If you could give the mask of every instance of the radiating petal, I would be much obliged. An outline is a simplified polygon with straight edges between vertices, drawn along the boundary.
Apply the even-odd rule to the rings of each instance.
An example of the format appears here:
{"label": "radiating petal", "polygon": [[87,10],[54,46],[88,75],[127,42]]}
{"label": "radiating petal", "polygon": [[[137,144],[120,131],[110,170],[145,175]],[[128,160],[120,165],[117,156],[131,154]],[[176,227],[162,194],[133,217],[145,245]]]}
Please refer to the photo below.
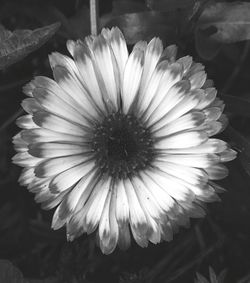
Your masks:
{"label": "radiating petal", "polygon": [[125,114],[129,111],[129,110],[138,93],[141,80],[141,77],[143,68],[143,64],[144,54],[141,50],[137,49],[135,49],[130,55],[125,66],[124,74],[122,83],[121,88],[122,108]]}

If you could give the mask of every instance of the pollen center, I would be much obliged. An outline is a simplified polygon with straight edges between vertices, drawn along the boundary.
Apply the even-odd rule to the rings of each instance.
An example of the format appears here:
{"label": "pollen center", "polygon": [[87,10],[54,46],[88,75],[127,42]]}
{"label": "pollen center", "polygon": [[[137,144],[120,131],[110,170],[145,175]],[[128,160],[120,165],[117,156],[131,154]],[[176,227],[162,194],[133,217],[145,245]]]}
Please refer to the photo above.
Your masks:
{"label": "pollen center", "polygon": [[150,131],[133,115],[126,115],[119,113],[115,113],[105,118],[100,124],[95,126],[92,147],[95,157],[97,166],[102,174],[107,174],[117,179],[123,179],[138,174],[143,169],[151,164],[154,157],[153,140]]}

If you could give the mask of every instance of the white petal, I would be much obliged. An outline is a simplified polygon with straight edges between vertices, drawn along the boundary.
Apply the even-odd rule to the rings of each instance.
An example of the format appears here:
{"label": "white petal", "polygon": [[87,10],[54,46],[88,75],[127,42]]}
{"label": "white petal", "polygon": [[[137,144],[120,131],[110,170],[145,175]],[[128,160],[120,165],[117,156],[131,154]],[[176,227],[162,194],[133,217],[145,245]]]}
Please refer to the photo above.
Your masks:
{"label": "white petal", "polygon": [[50,184],[49,185],[50,190],[54,193],[58,193],[66,190],[76,184],[80,179],[94,170],[94,163],[91,161],[87,161],[74,167],[72,167],[65,171],[59,174],[51,180]]}
{"label": "white petal", "polygon": [[211,104],[215,99],[217,94],[217,90],[214,88],[207,88],[206,90],[205,88],[204,95],[200,101],[197,107],[195,108],[199,109],[203,109]]}
{"label": "white petal", "polygon": [[183,72],[184,76],[190,68],[192,64],[193,60],[191,56],[186,56],[179,58],[176,62],[182,65]]}
{"label": "white petal", "polygon": [[103,210],[99,226],[99,233],[98,233],[100,241],[100,247],[103,253],[105,254],[109,254],[113,252],[117,244],[119,235],[119,231],[117,222],[115,216],[115,198],[114,191],[110,190]]}
{"label": "white petal", "polygon": [[105,101],[109,101],[115,108],[117,111],[119,104],[119,80],[120,80],[119,76],[117,63],[114,58],[114,55],[110,49],[108,44],[102,35],[99,35],[94,41],[93,46],[93,50],[95,61],[94,59],[95,66],[94,66],[99,85],[103,94],[104,92]]}
{"label": "white petal", "polygon": [[[66,198],[64,199],[60,205],[59,215],[61,219],[69,219],[72,214],[74,215],[78,214],[79,210],[81,213],[86,201],[91,193],[96,179],[96,175],[94,171],[92,171],[81,178],[81,179],[72,189],[68,194]],[[79,204],[80,207],[77,211],[77,205]],[[81,220],[82,222],[82,217]]]}
{"label": "white petal", "polygon": [[129,217],[129,205],[128,200],[123,182],[121,181],[119,181],[119,182],[114,189],[116,189],[116,217],[119,225],[122,225],[128,221]]}
{"label": "white petal", "polygon": [[81,145],[70,144],[62,143],[57,143],[53,142],[55,143],[34,143],[29,145],[29,149],[28,152],[32,155],[36,157],[45,158],[52,158],[56,157],[73,155],[86,153],[86,149],[85,146]]}
{"label": "white petal", "polygon": [[[163,119],[157,121],[154,127],[154,129],[157,129],[177,119],[183,115],[187,113],[191,110],[194,109],[199,102],[199,93],[198,93],[195,91],[188,93],[187,95],[187,92],[185,97],[185,92],[183,95],[181,101],[178,101],[176,105],[165,115],[161,118]],[[156,114],[152,117],[155,119],[156,118]],[[161,108],[162,108],[165,103],[163,103]]]}
{"label": "white petal", "polygon": [[177,46],[173,44],[174,45],[170,45],[165,48],[162,54],[161,59],[171,61],[169,62],[174,62],[176,60],[177,52]]}
{"label": "white petal", "polygon": [[28,143],[39,143],[58,142],[62,142],[76,144],[84,144],[85,141],[86,143],[86,137],[83,135],[78,135],[80,136],[74,135],[61,133],[45,129],[39,128],[35,129],[26,130],[22,131],[21,134],[22,139]]}
{"label": "white petal", "polygon": [[18,152],[12,159],[12,161],[13,163],[23,167],[33,167],[37,165],[43,159],[35,157],[34,157],[27,152]]}
{"label": "white petal", "polygon": [[124,185],[129,204],[130,222],[131,227],[137,236],[144,239],[148,229],[148,224],[147,219],[143,210],[139,202],[133,186],[130,180],[124,180]]}
{"label": "white petal", "polygon": [[219,154],[220,158],[220,161],[223,162],[227,162],[231,161],[236,158],[237,154],[237,152],[231,149],[228,149],[224,151]]}
{"label": "white petal", "polygon": [[[152,98],[152,99],[148,104],[146,109],[145,118],[146,120],[155,111],[157,107],[163,103],[167,103],[165,104],[171,103],[171,99],[175,98],[173,97],[175,96],[171,97],[171,92],[168,94],[168,91],[178,82],[182,79],[182,67],[181,65],[177,63],[172,63],[174,64],[169,64],[162,76],[160,81],[159,82],[157,90]],[[190,85],[188,81],[186,82],[187,86],[187,89],[189,89]],[[165,65],[164,60],[161,64]],[[170,93],[170,97],[166,97],[169,95]],[[143,95],[142,97],[141,96],[143,102]],[[169,102],[164,102],[165,100]]]}
{"label": "white petal", "polygon": [[34,168],[24,168],[22,171],[22,172],[18,180],[19,184],[23,186],[27,186],[32,182],[35,177],[34,172]]}
{"label": "white petal", "polygon": [[74,58],[80,74],[84,84],[88,92],[92,99],[99,108],[103,111],[105,110],[105,105],[104,98],[98,83],[93,64],[92,60],[92,56],[91,52],[87,46],[82,42],[78,41],[76,42],[69,40],[67,43],[67,48]]}
{"label": "white petal", "polygon": [[157,161],[154,161],[154,166],[158,167],[161,170],[168,174],[178,178],[184,180],[184,181],[196,186],[203,187],[208,181],[208,177],[205,171],[202,169],[192,167],[184,166],[180,164],[171,163],[166,161],[163,162],[155,160]]}
{"label": "white petal", "polygon": [[131,242],[131,238],[130,233],[129,226],[128,224],[124,224],[119,226],[119,233],[118,244],[120,248],[120,249],[125,250],[129,248]]}
{"label": "white petal", "polygon": [[65,68],[61,66],[55,66],[53,70],[54,77],[56,81],[62,90],[66,93],[67,97],[68,97],[66,101],[74,107],[79,113],[83,113],[85,117],[90,117],[93,119],[97,119],[100,114],[98,106],[94,102],[91,98],[87,91],[84,87],[81,81],[71,73]]}
{"label": "white petal", "polygon": [[77,112],[75,108],[74,108],[68,103],[61,99],[57,96],[50,92],[42,88],[36,88],[33,92],[34,97],[43,109],[51,113],[60,117],[81,125],[86,126],[84,127],[89,126],[88,120],[82,115]]}
{"label": "white petal", "polygon": [[203,112],[206,116],[206,122],[207,122],[219,119],[219,117],[220,117],[222,113],[222,109],[218,107],[209,107],[211,108],[207,108],[203,110]]}
{"label": "white petal", "polygon": [[167,154],[165,155],[161,155],[159,158],[159,160],[161,160],[174,163],[179,164],[186,166],[201,168],[206,168],[219,162],[220,159],[219,158],[216,154],[181,154],[175,155],[171,154]]}
{"label": "white petal", "polygon": [[193,200],[194,196],[190,190],[179,182],[176,178],[172,176],[157,169],[151,169],[149,174],[148,174],[156,184],[166,191],[169,195],[170,196],[178,201],[189,201],[189,202]]}
{"label": "white petal", "polygon": [[115,27],[113,27],[111,31],[110,43],[116,59],[119,70],[121,76],[121,80],[122,80],[123,74],[125,67],[125,65],[128,59],[128,52],[126,42],[122,33],[119,28]]}
{"label": "white petal", "polygon": [[165,116],[167,115],[169,111],[175,107],[179,102],[183,100],[185,96],[188,96],[187,92],[188,92],[190,88],[190,83],[186,80],[182,81],[180,81],[175,84],[167,91],[165,96],[164,98],[154,111],[149,119],[149,124],[151,124],[155,123],[160,120]]}
{"label": "white petal", "polygon": [[145,111],[149,106],[152,100],[157,95],[160,82],[161,79],[163,75],[164,74],[168,71],[169,67],[169,63],[167,61],[163,61],[157,65],[154,71],[149,79],[149,82],[147,83],[147,87],[146,87],[142,90],[140,92],[138,104],[139,109],[141,109],[141,111]]}
{"label": "white petal", "polygon": [[165,151],[166,155],[167,153],[178,154],[189,154],[216,153],[223,152],[227,147],[227,143],[224,142],[224,141],[217,139],[213,139],[211,138],[202,144],[196,147],[185,148],[181,149],[166,149]]}
{"label": "white petal", "polygon": [[205,71],[201,71],[199,72],[198,72],[190,76],[189,78],[191,85],[191,90],[198,88],[201,88],[204,84],[206,80],[206,78],[207,76]]}
{"label": "white petal", "polygon": [[72,156],[60,157],[46,160],[42,162],[35,168],[35,175],[41,178],[53,176],[62,172],[83,162],[87,160],[87,158],[81,155],[74,155],[76,156]]}
{"label": "white petal", "polygon": [[16,121],[17,126],[20,128],[25,129],[29,129],[38,128],[36,124],[35,124],[33,120],[32,115],[28,114],[29,115],[26,115],[19,117]]}
{"label": "white petal", "polygon": [[83,225],[87,228],[85,228],[87,233],[89,234],[93,232],[96,228],[100,221],[108,194],[111,189],[110,179],[109,177],[106,181],[105,179],[99,181],[93,190],[89,198],[85,204],[83,210],[82,217]]}
{"label": "white petal", "polygon": [[142,77],[141,82],[141,86],[140,91],[143,95],[145,89],[147,88],[149,81],[158,62],[160,58],[163,51],[163,47],[162,42],[159,38],[153,38],[149,43],[146,49],[145,55],[145,59],[144,64]]}
{"label": "white petal", "polygon": [[37,111],[41,111],[42,109],[41,107],[34,98],[27,98],[23,100],[21,104],[23,108],[27,113],[31,114]]}
{"label": "white petal", "polygon": [[150,172],[143,172],[139,175],[141,175],[141,178],[147,188],[151,193],[154,197],[160,208],[169,214],[171,214],[171,212],[173,209],[175,205],[175,200],[163,189],[155,182],[153,180],[150,176]]}
{"label": "white petal", "polygon": [[209,179],[214,180],[219,180],[224,179],[227,175],[228,177],[228,169],[222,164],[218,164],[214,165],[210,167],[206,168],[206,171],[209,177]]}
{"label": "white petal", "polygon": [[126,114],[129,110],[138,93],[141,80],[141,78],[143,67],[143,62],[144,54],[141,50],[137,49],[135,49],[130,55],[127,61],[124,72],[124,76],[123,78],[121,91],[122,103],[123,112]]}
{"label": "white petal", "polygon": [[46,112],[36,112],[33,117],[33,121],[34,121],[36,125],[49,130],[66,134],[70,134],[79,136],[83,135],[84,137],[86,134],[86,130],[90,130],[82,125],[76,124],[72,122],[66,120],[50,113]]}
{"label": "white petal", "polygon": [[190,131],[188,132],[183,132],[171,135],[171,136],[164,137],[160,139],[161,140],[155,142],[155,149],[158,150],[163,150],[171,148],[187,148],[197,146],[204,142],[208,139],[208,137],[206,133],[201,131]]}
{"label": "white petal", "polygon": [[153,132],[154,136],[158,138],[158,137],[162,137],[166,136],[186,130],[188,130],[199,126],[203,123],[205,119],[205,115],[203,113],[199,112],[192,112],[182,116],[159,129],[155,132]]}
{"label": "white petal", "polygon": [[155,219],[159,219],[161,215],[163,212],[157,204],[153,196],[142,181],[137,177],[136,176],[132,178],[132,183],[138,199],[141,206],[144,211],[145,212],[149,215]]}

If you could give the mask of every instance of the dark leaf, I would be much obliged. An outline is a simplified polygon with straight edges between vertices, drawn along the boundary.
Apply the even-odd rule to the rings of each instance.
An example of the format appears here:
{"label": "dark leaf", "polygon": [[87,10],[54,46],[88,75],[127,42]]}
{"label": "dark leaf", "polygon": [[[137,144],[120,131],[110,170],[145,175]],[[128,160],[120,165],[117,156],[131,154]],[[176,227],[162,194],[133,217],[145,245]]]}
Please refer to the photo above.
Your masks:
{"label": "dark leaf", "polygon": [[210,282],[213,283],[218,283],[216,274],[215,273],[215,272],[212,267],[209,267]]}
{"label": "dark leaf", "polygon": [[193,7],[195,3],[195,0],[146,0],[147,7],[148,7],[153,10],[166,11],[175,11],[178,9],[184,9]]}
{"label": "dark leaf", "polygon": [[209,281],[202,275],[198,273],[196,274],[197,278],[195,282],[196,283],[209,283]]}
{"label": "dark leaf", "polygon": [[200,57],[206,60],[212,60],[219,52],[222,46],[222,44],[216,41],[212,40],[205,34],[204,34],[202,30],[198,29],[196,29],[195,34],[195,43],[196,49]]}
{"label": "dark leaf", "polygon": [[75,39],[81,38],[82,39],[86,36],[90,34],[90,12],[88,7],[84,6],[82,6],[73,17],[71,17],[68,21],[68,32],[69,34],[69,29],[71,29],[70,34]]}
{"label": "dark leaf", "polygon": [[147,10],[147,8],[145,4],[141,2],[139,2],[132,0],[119,0],[117,1],[113,1],[112,6],[112,14],[115,15],[120,15],[128,13],[132,13],[141,12]]}
{"label": "dark leaf", "polygon": [[239,151],[238,156],[242,166],[248,175],[250,176],[250,141],[239,133],[239,132],[230,126],[228,126],[224,132],[224,133],[233,143],[238,150]]}
{"label": "dark leaf", "polygon": [[56,32],[60,25],[59,22],[51,25],[36,29],[37,30],[15,30],[13,33],[7,30],[2,26],[0,26],[0,69],[3,69],[27,56],[28,54],[37,49],[50,39]]}
{"label": "dark leaf", "polygon": [[58,283],[60,282],[57,278],[51,277],[53,278],[39,279],[28,279],[28,282],[26,283]]}
{"label": "dark leaf", "polygon": [[128,43],[129,44],[133,44],[140,40],[148,40],[156,36],[158,36],[162,39],[167,41],[167,45],[171,43],[176,42],[178,32],[177,28],[182,14],[177,11],[171,13],[163,12],[152,11],[150,12],[145,12],[126,14],[116,17],[112,18],[106,25],[107,27],[118,26],[123,32]]}
{"label": "dark leaf", "polygon": [[235,2],[233,3],[221,2],[209,6],[204,10],[199,20],[198,25],[198,29],[202,30],[204,35],[205,35],[211,39],[223,43],[229,43],[241,41],[250,39],[250,3],[244,2]]}
{"label": "dark leaf", "polygon": [[9,283],[29,283],[23,277],[22,273],[10,262],[6,260],[0,260],[0,282]]}
{"label": "dark leaf", "polygon": [[220,98],[225,102],[226,106],[226,110],[234,114],[243,116],[250,117],[250,100],[234,96],[226,95],[220,95]]}

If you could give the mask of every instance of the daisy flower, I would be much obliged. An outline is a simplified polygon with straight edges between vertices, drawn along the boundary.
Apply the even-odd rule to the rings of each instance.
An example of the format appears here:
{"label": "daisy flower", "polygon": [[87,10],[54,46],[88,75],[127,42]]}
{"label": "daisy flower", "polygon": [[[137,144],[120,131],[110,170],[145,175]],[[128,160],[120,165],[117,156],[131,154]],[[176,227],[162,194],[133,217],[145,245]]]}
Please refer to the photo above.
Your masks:
{"label": "daisy flower", "polygon": [[225,127],[226,118],[222,113],[224,105],[216,96],[216,90],[206,76],[203,65],[194,62],[190,56],[176,58],[177,46],[168,46],[165,50],[160,38],[154,38],[148,43],[141,41],[137,43],[129,54],[123,34],[118,28],[102,29],[101,35],[87,37],[82,41],[67,41],[67,47],[71,57],[56,53],[49,56],[54,79],[38,76],[23,89],[28,97],[21,103],[27,115],[18,118],[17,124],[22,130],[13,138],[17,152],[12,161],[24,168],[19,180],[21,184],[27,186],[29,191],[35,193],[35,200],[40,203],[44,209],[55,209],[51,227],[57,229],[66,226],[68,240],[72,240],[84,233],[89,234],[96,231],[98,243],[103,253],[110,254],[118,244],[123,249],[130,247],[131,235],[140,247],[146,247],[150,241],[155,244],[163,240],[170,241],[179,226],[187,226],[190,218],[204,216],[204,203],[218,199],[217,192],[222,189],[212,181],[224,178],[229,172],[222,163],[235,159],[235,152],[223,141],[213,137]]}

